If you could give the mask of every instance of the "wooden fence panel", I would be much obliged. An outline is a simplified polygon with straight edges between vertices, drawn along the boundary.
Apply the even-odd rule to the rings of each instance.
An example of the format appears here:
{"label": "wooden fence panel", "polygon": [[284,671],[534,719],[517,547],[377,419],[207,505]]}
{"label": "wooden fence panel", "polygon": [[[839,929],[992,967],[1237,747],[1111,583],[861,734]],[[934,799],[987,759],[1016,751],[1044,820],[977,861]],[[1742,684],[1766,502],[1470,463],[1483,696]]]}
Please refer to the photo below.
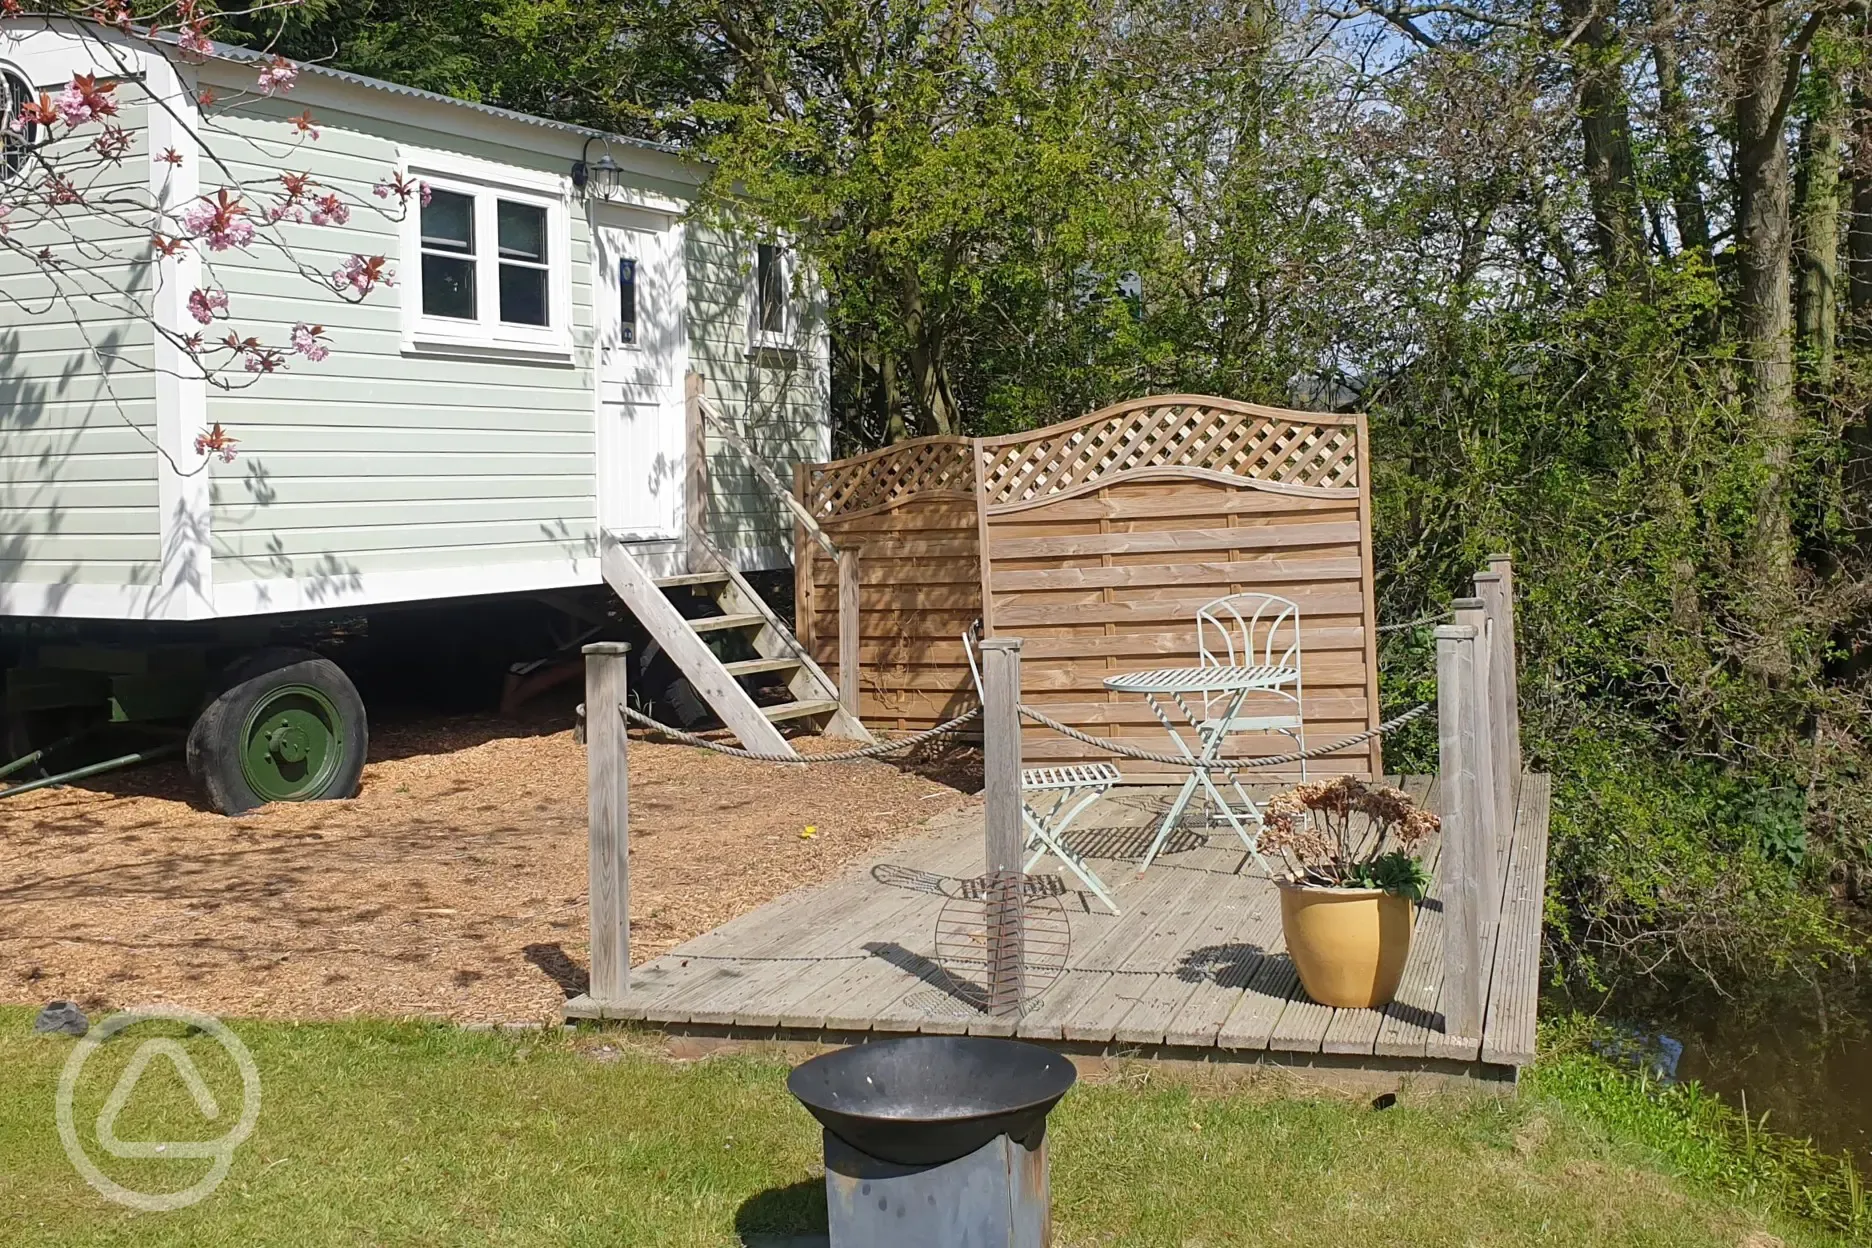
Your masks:
{"label": "wooden fence panel", "polygon": [[[1291,598],[1300,608],[1307,741],[1317,747],[1377,723],[1373,593],[1362,419],[1275,410],[1191,395],[1119,405],[1037,433],[977,441],[978,503],[984,518],[983,593],[988,634],[1023,638],[1025,700],[1079,729],[1152,751],[1173,752],[1163,729],[1142,698],[1105,692],[1104,677],[1133,669],[1197,664],[1195,613],[1202,605],[1230,593],[1265,592]],[[1028,763],[1094,761],[1104,756],[1091,748],[1030,724],[1022,747]],[[1381,752],[1363,745],[1309,765],[1310,772],[1382,775]],[[1294,746],[1284,735],[1253,733],[1235,737],[1229,754],[1246,759],[1288,753]],[[1168,769],[1120,759],[1126,775],[1142,778]],[[1275,713],[1251,696],[1244,714]],[[1293,764],[1273,774],[1298,774]]]}
{"label": "wooden fence panel", "polygon": [[[798,495],[837,545],[860,552],[860,716],[872,728],[915,730],[943,721],[975,701],[960,635],[979,616],[988,635],[1023,639],[1023,697],[1076,727],[1157,752],[1171,745],[1142,698],[1105,693],[1102,679],[1120,671],[1196,664],[1195,611],[1225,594],[1257,590],[1292,598],[1301,610],[1307,742],[1316,746],[1364,730],[1378,721],[1367,448],[1363,418],[1284,411],[1210,397],[1173,395],[1122,404],[1033,433],[986,439],[924,438],[851,459],[800,467]],[[802,534],[796,546],[798,633],[819,663],[830,668],[839,658],[837,565]],[[1102,754],[1030,725],[1022,746],[1028,764],[1096,760]],[[1375,741],[1313,764],[1318,773],[1382,774],[1381,748]],[[1245,759],[1290,752],[1287,737],[1243,733],[1230,752]],[[1121,759],[1126,775],[1146,777],[1161,769]]]}
{"label": "wooden fence panel", "polygon": [[[976,696],[960,643],[962,633],[980,614],[980,528],[974,502],[968,442],[962,439],[922,439],[847,460],[801,467],[799,495],[838,547],[859,552],[859,718],[873,729],[912,731],[938,724],[974,704]],[[796,544],[796,617],[799,637],[819,664],[830,669],[839,653],[837,564],[803,536]]]}

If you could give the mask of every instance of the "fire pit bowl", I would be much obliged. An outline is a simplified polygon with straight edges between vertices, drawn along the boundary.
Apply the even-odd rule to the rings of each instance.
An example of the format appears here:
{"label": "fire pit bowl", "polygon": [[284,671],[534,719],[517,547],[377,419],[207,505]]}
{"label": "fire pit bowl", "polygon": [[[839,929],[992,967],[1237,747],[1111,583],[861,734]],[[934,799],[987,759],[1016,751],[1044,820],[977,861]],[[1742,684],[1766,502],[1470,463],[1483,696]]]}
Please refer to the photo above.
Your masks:
{"label": "fire pit bowl", "polygon": [[1003,1134],[1032,1148],[1049,1112],[1073,1085],[1077,1075],[1069,1059],[1040,1046],[998,1038],[958,1036],[914,1036],[852,1046],[811,1059],[790,1072],[789,1090],[828,1131],[861,1153],[903,1166],[935,1166],[965,1157]]}

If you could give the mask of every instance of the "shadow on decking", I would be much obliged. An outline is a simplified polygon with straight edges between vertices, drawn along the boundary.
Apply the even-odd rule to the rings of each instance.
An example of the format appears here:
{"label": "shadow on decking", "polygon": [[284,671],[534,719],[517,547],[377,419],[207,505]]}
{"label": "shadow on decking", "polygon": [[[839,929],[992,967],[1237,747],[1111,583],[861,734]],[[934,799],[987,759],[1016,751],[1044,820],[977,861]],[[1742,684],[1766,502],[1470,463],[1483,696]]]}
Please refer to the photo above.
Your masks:
{"label": "shadow on decking", "polygon": [[959,978],[938,962],[894,942],[866,942],[863,946],[866,952],[920,979],[945,995],[975,1011],[986,1012],[989,998],[981,985]]}

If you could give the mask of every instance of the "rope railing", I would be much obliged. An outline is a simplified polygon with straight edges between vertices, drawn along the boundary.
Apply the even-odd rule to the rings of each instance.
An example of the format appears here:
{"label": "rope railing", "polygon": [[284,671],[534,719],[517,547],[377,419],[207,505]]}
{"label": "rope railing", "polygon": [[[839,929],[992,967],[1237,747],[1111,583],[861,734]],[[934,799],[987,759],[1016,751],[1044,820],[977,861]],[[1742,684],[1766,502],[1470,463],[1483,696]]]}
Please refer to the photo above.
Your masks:
{"label": "rope railing", "polygon": [[1454,609],[1447,609],[1441,612],[1421,617],[1410,621],[1378,626],[1375,631],[1382,634],[1409,630],[1429,625],[1452,621],[1455,617]]}
{"label": "rope railing", "polygon": [[729,746],[660,722],[620,702],[618,709],[627,720],[680,742],[743,760],[791,765],[841,763],[880,757],[913,748],[930,740],[953,733],[982,714],[979,706],[934,727],[903,738],[897,738],[865,747],[830,754],[807,756],[783,755]]}
{"label": "rope railing", "polygon": [[1199,769],[1227,773],[1316,759],[1369,741],[1414,720],[1431,709],[1431,703],[1422,703],[1366,731],[1347,737],[1328,745],[1271,757],[1236,758],[1205,761],[1195,758],[1144,750],[1081,731],[1047,716],[1024,702],[1017,707],[1022,715],[1040,725],[1082,743],[1118,756],[1185,769]]}
{"label": "rope railing", "polygon": [[[1050,717],[1025,702],[1017,706],[1021,714],[1036,723],[1069,738],[1120,757],[1178,767],[1230,773],[1315,759],[1368,742],[1418,718],[1431,708],[1424,702],[1373,728],[1320,747],[1269,757],[1222,759],[1208,761],[1144,750],[1081,731]],[[844,763],[880,757],[908,750],[934,739],[954,733],[983,713],[979,706],[934,727],[912,735],[861,748],[822,755],[791,757],[730,746],[669,725],[620,703],[619,710],[628,721],[683,743],[742,760],[792,765]]]}

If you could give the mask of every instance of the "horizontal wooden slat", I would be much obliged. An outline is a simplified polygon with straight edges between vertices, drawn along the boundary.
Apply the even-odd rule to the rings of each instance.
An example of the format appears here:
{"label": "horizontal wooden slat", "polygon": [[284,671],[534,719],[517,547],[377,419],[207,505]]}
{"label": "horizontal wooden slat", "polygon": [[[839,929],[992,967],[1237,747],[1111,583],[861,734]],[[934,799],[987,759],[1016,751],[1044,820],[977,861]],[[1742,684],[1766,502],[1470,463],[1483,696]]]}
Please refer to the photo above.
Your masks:
{"label": "horizontal wooden slat", "polygon": [[1107,554],[1318,546],[1345,546],[1357,543],[1360,535],[1356,521],[1259,526],[1251,528],[1194,528],[1152,533],[1104,533],[1073,537],[1001,538],[996,530],[990,531],[989,556],[992,560],[1038,557],[1043,558],[1058,554]]}

